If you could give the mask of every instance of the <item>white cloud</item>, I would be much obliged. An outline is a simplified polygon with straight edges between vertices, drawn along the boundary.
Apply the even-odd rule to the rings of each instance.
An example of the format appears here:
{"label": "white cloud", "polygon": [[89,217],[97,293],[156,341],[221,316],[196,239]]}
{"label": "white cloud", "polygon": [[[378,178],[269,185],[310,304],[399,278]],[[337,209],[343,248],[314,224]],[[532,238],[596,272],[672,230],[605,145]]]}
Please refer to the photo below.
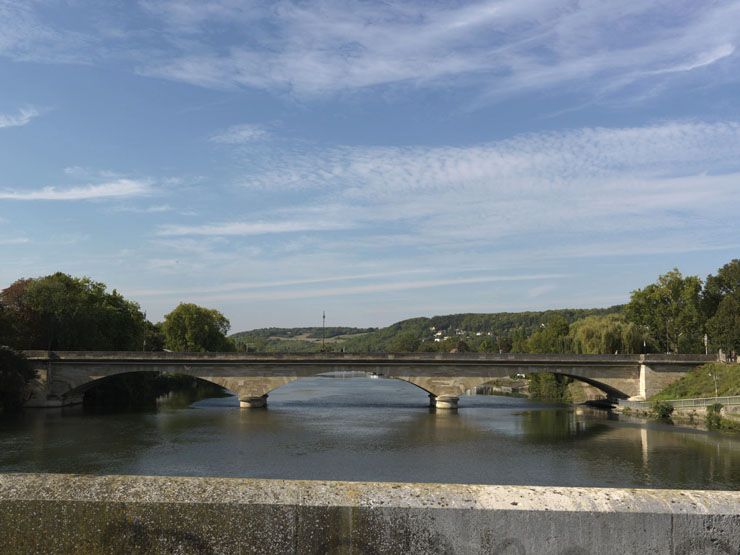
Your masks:
{"label": "white cloud", "polygon": [[[740,145],[740,125],[736,123],[666,122],[655,126],[615,129],[594,128],[558,133],[530,134],[503,141],[467,147],[347,147],[301,153],[289,152],[266,161],[248,154],[246,159],[255,172],[242,180],[245,187],[262,191],[299,190],[314,202],[303,202],[300,207],[277,209],[275,216],[309,221],[351,221],[360,227],[377,229],[380,223],[404,222],[404,232],[418,244],[453,244],[460,240],[482,242],[510,235],[556,231],[560,233],[601,232],[637,229],[674,230],[697,218],[711,218],[709,214],[728,214],[733,202],[740,198],[740,164],[736,158]],[[705,174],[710,168],[719,173]]]}
{"label": "white cloud", "polygon": [[[451,5],[431,2],[377,3],[326,1],[318,3],[281,2],[279,6],[236,11],[231,1],[209,2],[198,10],[191,2],[147,2],[151,10],[168,25],[182,29],[185,21],[188,41],[176,44],[168,53],[141,67],[141,72],[210,87],[244,86],[311,94],[360,89],[379,85],[411,83],[424,86],[454,82],[468,86],[475,82],[495,96],[508,95],[518,91],[579,83],[598,91],[663,74],[695,70],[733,57],[735,43],[740,42],[740,1],[699,4],[685,0],[650,2],[628,0],[619,3],[589,2],[574,3],[554,0],[491,0]],[[213,41],[213,26],[249,29],[249,33],[237,33],[227,49]]]}
{"label": "white cloud", "polygon": [[169,212],[175,210],[170,205],[166,204],[158,204],[160,205],[155,205],[143,207],[129,206],[120,206],[113,209],[113,211],[118,212],[127,212],[141,214],[152,214]]}
{"label": "white cloud", "polygon": [[4,21],[0,42],[0,55],[22,60],[108,64],[112,61],[132,64],[139,73],[215,88],[246,87],[308,95],[360,90],[384,85],[426,87],[458,85],[496,98],[530,90],[549,91],[557,87],[577,87],[578,92],[596,97],[638,82],[653,83],[697,75],[697,80],[707,77],[702,71],[722,65],[713,75],[717,80],[737,80],[737,45],[740,41],[740,0],[698,3],[694,0],[625,0],[618,2],[551,0],[479,0],[475,2],[369,2],[357,0],[246,2],[235,0],[142,0],[136,5],[103,9],[89,3],[63,3],[70,17],[52,21],[43,8],[48,4],[0,0],[0,21]]}
{"label": "white cloud", "polygon": [[351,223],[304,221],[284,221],[282,222],[234,222],[191,226],[175,225],[164,225],[159,228],[158,235],[163,236],[244,236],[286,233],[337,230],[353,228]]}
{"label": "white cloud", "polygon": [[262,126],[254,124],[241,124],[232,126],[221,132],[212,136],[210,139],[213,142],[228,144],[240,144],[263,140],[269,136],[268,132]]}
{"label": "white cloud", "polygon": [[453,286],[543,280],[561,279],[567,277],[562,274],[534,274],[530,275],[497,276],[493,275],[474,277],[464,277],[388,282],[327,288],[274,291],[268,292],[263,291],[239,293],[195,295],[198,300],[209,301],[278,300],[315,298],[365,294],[388,293],[386,292]]}
{"label": "white cloud", "polygon": [[111,182],[67,188],[47,187],[37,190],[0,190],[0,200],[33,201],[37,200],[48,201],[69,201],[103,199],[122,198],[148,195],[151,191],[150,182],[127,179],[119,179]]}
{"label": "white cloud", "polygon": [[16,115],[0,114],[0,128],[23,126],[29,123],[31,120],[40,115],[39,111],[37,109],[30,107],[25,108],[21,108]]}
{"label": "white cloud", "polygon": [[0,246],[9,245],[14,245],[27,244],[31,241],[27,238],[19,237],[17,238],[0,238]]}
{"label": "white cloud", "polygon": [[128,293],[135,296],[153,296],[162,297],[187,294],[224,293],[224,292],[255,289],[278,288],[345,281],[353,281],[393,277],[403,275],[423,273],[438,273],[438,270],[418,269],[378,272],[350,275],[325,276],[301,279],[243,282],[225,283],[221,285],[205,285],[197,288],[132,290]]}

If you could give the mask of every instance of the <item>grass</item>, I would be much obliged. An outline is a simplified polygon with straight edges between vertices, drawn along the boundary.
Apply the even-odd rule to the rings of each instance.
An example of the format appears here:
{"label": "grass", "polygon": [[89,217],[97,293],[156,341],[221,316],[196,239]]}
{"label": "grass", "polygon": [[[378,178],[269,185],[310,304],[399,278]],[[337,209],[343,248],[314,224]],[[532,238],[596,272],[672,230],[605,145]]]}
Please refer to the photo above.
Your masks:
{"label": "grass", "polygon": [[651,398],[651,400],[664,400],[711,397],[715,397],[715,381],[713,376],[716,376],[717,392],[718,396],[735,396],[740,395],[740,364],[729,364],[713,363],[698,367]]}

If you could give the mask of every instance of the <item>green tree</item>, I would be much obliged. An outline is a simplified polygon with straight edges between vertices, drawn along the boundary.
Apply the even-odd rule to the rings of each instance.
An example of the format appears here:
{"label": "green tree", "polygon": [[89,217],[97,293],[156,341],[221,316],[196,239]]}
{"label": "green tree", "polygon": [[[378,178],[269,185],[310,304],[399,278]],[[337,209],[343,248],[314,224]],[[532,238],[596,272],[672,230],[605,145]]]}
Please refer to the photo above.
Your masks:
{"label": "green tree", "polygon": [[707,322],[706,328],[712,347],[718,349],[723,349],[728,352],[733,351],[740,351],[740,300],[733,296],[726,296],[720,303],[715,313]]}
{"label": "green tree", "polygon": [[570,352],[569,327],[568,321],[561,315],[554,315],[538,330],[531,335],[527,342],[527,352],[534,353],[563,353]]}
{"label": "green tree", "polygon": [[708,319],[706,326],[710,343],[713,349],[723,349],[727,351],[740,350],[740,259],[735,259],[719,269],[716,276],[708,275],[702,296],[702,305],[705,315]]}
{"label": "green tree", "polygon": [[481,341],[478,346],[478,351],[482,353],[497,353],[499,352],[498,348],[494,339],[490,337],[487,337]]}
{"label": "green tree", "polygon": [[706,317],[710,318],[716,313],[722,300],[728,296],[733,297],[737,300],[740,300],[740,259],[735,259],[725,265],[717,271],[717,275],[710,275],[707,277],[702,295],[702,304]]}
{"label": "green tree", "polygon": [[235,351],[233,343],[225,336],[230,327],[230,321],[217,310],[205,308],[191,303],[181,303],[175,309],[165,316],[162,326],[165,347],[170,350],[184,352],[229,351]]}
{"label": "green tree", "polygon": [[517,327],[512,331],[511,338],[511,345],[510,352],[515,353],[528,353],[528,338],[526,330],[522,327]]}
{"label": "green tree", "polygon": [[536,373],[528,375],[529,383],[529,393],[531,398],[542,400],[546,400],[560,402],[571,402],[571,396],[567,386],[573,381],[572,378],[558,374],[548,373]]}
{"label": "green tree", "polygon": [[569,333],[573,351],[578,354],[610,354],[614,353],[633,354],[643,352],[643,347],[652,342],[645,328],[627,320],[623,315],[614,314],[603,316],[592,316],[579,320],[571,324]]}
{"label": "green tree", "polygon": [[657,278],[657,282],[639,290],[633,291],[630,301],[625,310],[628,319],[637,324],[646,327],[661,349],[667,352],[701,352],[703,348],[702,340],[704,329],[704,319],[700,304],[701,280],[695,276],[684,277],[677,268]]}
{"label": "green tree", "polygon": [[420,346],[421,342],[417,334],[413,330],[408,330],[397,335],[391,342],[389,348],[389,352],[416,352]]}
{"label": "green tree", "polygon": [[28,383],[35,377],[35,373],[31,368],[26,359],[22,354],[8,347],[0,346],[0,412],[10,412],[18,410],[22,405],[25,400]]}
{"label": "green tree", "polygon": [[161,322],[156,324],[146,321],[145,326],[143,345],[143,349],[147,351],[160,351],[164,349],[165,340]]}
{"label": "green tree", "polygon": [[105,284],[85,278],[76,278],[60,272],[40,278],[19,280],[0,293],[0,303],[5,307],[6,315],[12,323],[8,342],[15,347],[25,349],[78,350],[141,350],[143,343],[146,320],[138,304],[127,300],[116,291],[107,292]]}

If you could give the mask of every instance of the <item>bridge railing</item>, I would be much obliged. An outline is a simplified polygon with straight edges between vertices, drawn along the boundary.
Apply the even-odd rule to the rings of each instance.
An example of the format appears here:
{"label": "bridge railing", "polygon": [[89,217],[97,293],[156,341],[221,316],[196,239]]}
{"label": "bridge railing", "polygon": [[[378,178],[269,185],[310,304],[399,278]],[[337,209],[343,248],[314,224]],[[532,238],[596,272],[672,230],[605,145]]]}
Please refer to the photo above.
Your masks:
{"label": "bridge railing", "polygon": [[[681,408],[704,407],[719,403],[725,406],[732,405],[740,405],[740,396],[723,396],[719,397],[699,398],[688,399],[664,400],[660,400],[670,404],[675,408]],[[618,404],[623,407],[638,409],[649,409],[653,406],[653,401],[634,401],[619,399]]]}

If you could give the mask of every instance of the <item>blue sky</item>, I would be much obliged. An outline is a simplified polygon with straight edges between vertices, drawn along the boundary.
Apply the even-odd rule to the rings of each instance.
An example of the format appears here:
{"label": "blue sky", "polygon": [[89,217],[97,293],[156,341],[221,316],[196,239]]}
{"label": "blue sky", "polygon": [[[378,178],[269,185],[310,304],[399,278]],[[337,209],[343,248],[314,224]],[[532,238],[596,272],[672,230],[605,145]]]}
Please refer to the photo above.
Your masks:
{"label": "blue sky", "polygon": [[232,320],[232,329],[320,324],[323,309],[330,325],[380,325],[419,315],[613,305],[672,267],[703,277],[740,253],[740,1],[605,1],[505,0],[470,2],[254,2],[230,0],[131,0],[104,3],[82,0],[0,0],[0,285],[59,270],[100,280],[138,301],[154,321],[184,300],[218,308]]}

